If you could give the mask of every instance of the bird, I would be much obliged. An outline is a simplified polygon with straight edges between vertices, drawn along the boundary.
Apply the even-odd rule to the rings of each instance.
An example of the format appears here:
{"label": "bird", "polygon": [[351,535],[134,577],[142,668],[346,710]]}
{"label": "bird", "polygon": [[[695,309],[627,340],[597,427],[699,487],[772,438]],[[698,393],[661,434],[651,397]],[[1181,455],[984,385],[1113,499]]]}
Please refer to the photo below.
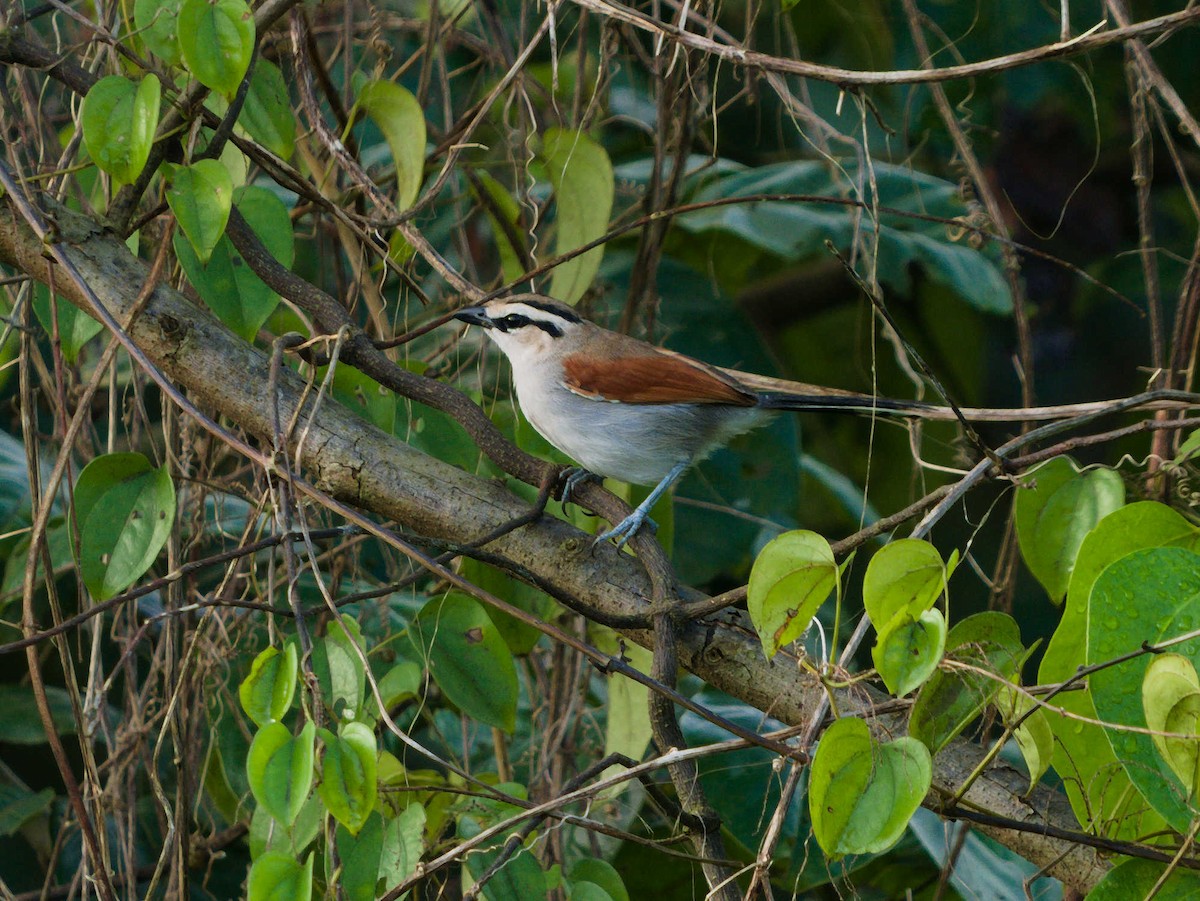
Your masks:
{"label": "bird", "polygon": [[[568,475],[563,499],[582,481],[595,475],[654,488],[627,517],[596,538],[596,544],[614,538],[619,549],[647,522],[651,508],[687,469],[740,434],[761,425],[782,410],[838,410],[910,416],[945,410],[928,404],[877,398],[723,369],[597,325],[566,304],[542,295],[522,293],[455,310],[454,319],[480,327],[509,360],[518,403],[527,420],[548,442],[580,465]],[[781,385],[796,386],[806,390],[770,390]]]}

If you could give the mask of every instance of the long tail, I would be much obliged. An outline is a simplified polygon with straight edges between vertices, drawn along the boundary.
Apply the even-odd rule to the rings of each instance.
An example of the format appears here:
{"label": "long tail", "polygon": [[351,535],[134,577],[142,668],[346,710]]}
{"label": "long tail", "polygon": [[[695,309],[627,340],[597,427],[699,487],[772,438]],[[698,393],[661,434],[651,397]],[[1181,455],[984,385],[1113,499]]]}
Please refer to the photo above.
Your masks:
{"label": "long tail", "polygon": [[[878,397],[727,369],[723,369],[745,388],[758,394],[761,406],[767,409],[802,411],[836,411],[901,418],[941,421],[957,420],[955,412],[948,406],[923,402]],[[968,422],[1031,422],[1057,420],[1134,410],[1183,410],[1200,408],[1200,394],[1159,389],[1134,398],[1016,409],[963,407],[959,411]]]}
{"label": "long tail", "polygon": [[908,401],[854,394],[815,394],[766,392],[758,395],[760,407],[773,410],[850,412],[869,414],[875,413],[887,416],[938,419],[953,419],[953,414],[949,408],[916,401]]}

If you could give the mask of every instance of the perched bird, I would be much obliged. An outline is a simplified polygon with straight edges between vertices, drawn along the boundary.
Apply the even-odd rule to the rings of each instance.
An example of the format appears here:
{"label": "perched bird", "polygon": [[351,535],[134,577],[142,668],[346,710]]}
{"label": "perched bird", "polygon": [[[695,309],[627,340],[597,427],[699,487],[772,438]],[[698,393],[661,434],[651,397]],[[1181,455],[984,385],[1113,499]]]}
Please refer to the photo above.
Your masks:
{"label": "perched bird", "polygon": [[927,404],[889,400],[801,385],[805,392],[770,389],[793,383],[722,369],[588,322],[570,307],[544,296],[529,294],[498,299],[457,311],[454,316],[463,322],[482,327],[511,363],[518,403],[527,419],[544,438],[583,467],[568,478],[567,491],[590,473],[655,488],[632,514],[596,539],[616,538],[621,547],[642,526],[655,502],[692,465],[740,434],[764,423],[778,410],[847,410],[907,416],[949,412]]}

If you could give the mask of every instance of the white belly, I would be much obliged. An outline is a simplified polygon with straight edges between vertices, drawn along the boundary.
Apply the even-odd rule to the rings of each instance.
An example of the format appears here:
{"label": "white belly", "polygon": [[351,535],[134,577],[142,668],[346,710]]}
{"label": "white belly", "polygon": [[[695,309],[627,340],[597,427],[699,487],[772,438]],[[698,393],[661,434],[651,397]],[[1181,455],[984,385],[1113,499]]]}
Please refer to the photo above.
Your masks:
{"label": "white belly", "polygon": [[694,463],[741,433],[764,422],[770,414],[757,408],[741,408],[704,404],[622,404],[582,397],[567,390],[555,379],[532,377],[516,381],[518,399],[525,416],[543,437],[586,469],[597,474],[637,484],[654,486],[679,462]]}

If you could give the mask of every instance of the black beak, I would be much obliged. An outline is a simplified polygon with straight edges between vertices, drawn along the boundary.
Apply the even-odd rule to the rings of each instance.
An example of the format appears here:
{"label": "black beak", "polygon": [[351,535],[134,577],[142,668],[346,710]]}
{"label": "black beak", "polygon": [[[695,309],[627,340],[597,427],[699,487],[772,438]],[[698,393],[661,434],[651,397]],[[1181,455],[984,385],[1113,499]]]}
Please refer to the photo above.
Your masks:
{"label": "black beak", "polygon": [[473,306],[459,310],[453,314],[453,318],[460,320],[469,324],[476,325],[486,328],[493,328],[494,324],[483,306]]}

